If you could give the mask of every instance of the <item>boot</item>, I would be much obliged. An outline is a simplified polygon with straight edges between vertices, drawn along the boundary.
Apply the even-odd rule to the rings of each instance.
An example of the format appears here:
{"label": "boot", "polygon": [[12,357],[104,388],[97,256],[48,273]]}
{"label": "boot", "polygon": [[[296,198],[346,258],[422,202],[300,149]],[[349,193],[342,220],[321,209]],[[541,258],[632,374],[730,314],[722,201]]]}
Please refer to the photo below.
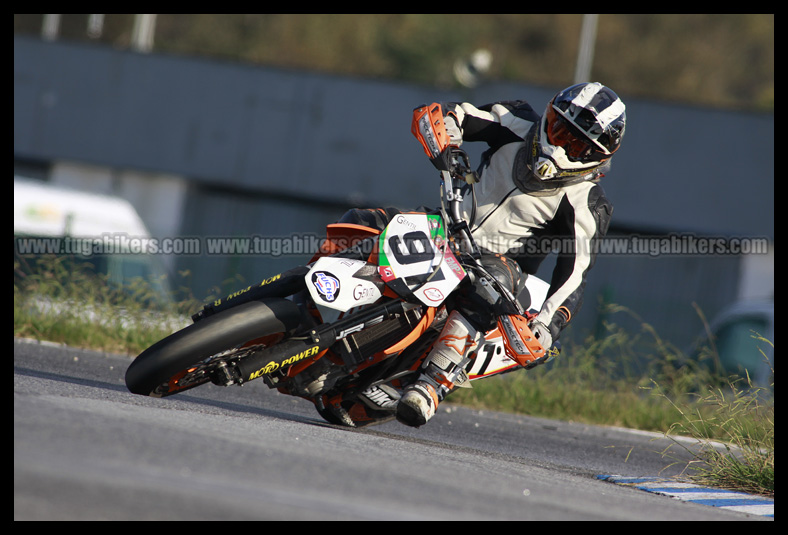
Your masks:
{"label": "boot", "polygon": [[379,385],[369,387],[358,396],[367,406],[374,410],[394,412],[400,396],[399,392],[392,386],[384,383]]}
{"label": "boot", "polygon": [[449,316],[440,336],[422,365],[422,372],[417,381],[405,389],[397,405],[397,420],[406,425],[416,427],[423,425],[433,417],[438,405],[453,388],[463,385],[468,379],[464,367],[469,361],[467,356],[477,345],[480,335],[456,309]]}

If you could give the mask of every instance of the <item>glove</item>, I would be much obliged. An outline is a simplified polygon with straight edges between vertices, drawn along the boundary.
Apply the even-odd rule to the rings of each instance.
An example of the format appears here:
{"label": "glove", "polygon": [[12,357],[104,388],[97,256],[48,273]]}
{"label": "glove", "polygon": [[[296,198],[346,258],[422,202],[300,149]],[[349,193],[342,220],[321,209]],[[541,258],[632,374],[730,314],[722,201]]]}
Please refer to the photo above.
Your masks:
{"label": "glove", "polygon": [[449,144],[459,148],[463,141],[462,133],[458,124],[456,115],[452,112],[449,112],[444,118],[444,125],[449,138]]}
{"label": "glove", "polygon": [[552,347],[552,336],[548,327],[539,321],[532,321],[529,326],[532,332],[544,349],[547,351]]}

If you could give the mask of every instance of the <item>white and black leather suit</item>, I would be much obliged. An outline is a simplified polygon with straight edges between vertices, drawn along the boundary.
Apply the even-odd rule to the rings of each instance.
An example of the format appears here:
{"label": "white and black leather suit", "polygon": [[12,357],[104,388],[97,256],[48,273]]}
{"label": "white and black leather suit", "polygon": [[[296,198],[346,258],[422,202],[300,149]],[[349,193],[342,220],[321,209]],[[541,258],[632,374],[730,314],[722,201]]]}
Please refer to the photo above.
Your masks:
{"label": "white and black leather suit", "polygon": [[[479,168],[480,180],[474,187],[473,195],[464,195],[463,216],[469,223],[474,240],[493,263],[513,258],[525,274],[534,274],[555,245],[559,248],[546,301],[535,319],[548,327],[555,343],[564,328],[581,306],[587,275],[595,260],[593,241],[606,234],[613,208],[599,183],[600,169],[566,179],[539,180],[530,172],[530,157],[541,118],[526,101],[502,101],[479,107],[469,103],[442,103],[447,129],[451,131],[454,122],[458,123],[463,142],[484,142],[488,145]],[[398,209],[378,209],[374,210],[351,210],[339,221],[363,224],[382,229]],[[515,285],[522,287],[522,280]]]}

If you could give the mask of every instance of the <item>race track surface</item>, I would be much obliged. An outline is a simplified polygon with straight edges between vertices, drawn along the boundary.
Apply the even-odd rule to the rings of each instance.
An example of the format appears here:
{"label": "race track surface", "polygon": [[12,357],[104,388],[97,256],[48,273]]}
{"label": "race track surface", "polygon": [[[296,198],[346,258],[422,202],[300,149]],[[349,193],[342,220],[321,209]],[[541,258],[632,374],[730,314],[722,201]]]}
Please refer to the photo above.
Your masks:
{"label": "race track surface", "polygon": [[259,380],[240,387],[205,386],[161,400],[128,394],[123,379],[130,357],[14,340],[14,520],[633,520],[759,520],[765,517],[682,501],[599,479],[601,473],[632,477],[679,475],[690,456],[673,445],[667,457],[661,452],[672,443],[655,435],[442,405],[432,423],[415,430],[394,422],[355,431],[326,424],[308,402],[276,393]]}

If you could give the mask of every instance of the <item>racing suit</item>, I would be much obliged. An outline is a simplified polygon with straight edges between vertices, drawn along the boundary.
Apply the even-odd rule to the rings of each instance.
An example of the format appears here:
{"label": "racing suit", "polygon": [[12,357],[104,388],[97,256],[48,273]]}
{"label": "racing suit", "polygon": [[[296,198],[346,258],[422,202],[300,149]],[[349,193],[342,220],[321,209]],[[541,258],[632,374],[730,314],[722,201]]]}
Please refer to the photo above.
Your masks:
{"label": "racing suit", "polygon": [[[474,194],[463,197],[463,216],[486,260],[500,269],[496,271],[512,273],[512,259],[516,262],[517,273],[507,283],[515,292],[525,283],[518,271],[534,275],[545,258],[555,247],[559,248],[546,300],[531,324],[534,334],[539,338],[539,325],[547,350],[559,337],[561,332],[580,308],[587,274],[595,259],[592,241],[606,234],[613,208],[599,184],[600,170],[558,180],[539,181],[530,171],[529,160],[541,118],[526,101],[502,101],[479,107],[469,103],[441,103],[445,126],[455,147],[464,142],[483,141],[488,145],[479,167],[479,182],[474,185]],[[418,427],[432,417],[439,401],[463,380],[461,368],[482,332],[491,328],[489,318],[479,317],[477,305],[463,306],[460,300],[424,365],[424,372],[414,388],[425,382],[431,383],[412,396],[422,405],[413,413],[401,414],[406,391],[397,408],[397,418],[403,423]],[[350,210],[340,221],[361,224],[382,229],[398,210],[390,209]],[[462,351],[448,340],[467,339]]]}
{"label": "racing suit", "polygon": [[474,198],[464,197],[463,215],[469,223],[473,237],[482,250],[514,258],[525,273],[533,275],[554,246],[559,247],[547,297],[535,320],[548,327],[554,342],[580,308],[587,275],[595,260],[593,241],[606,234],[613,208],[599,183],[601,173],[597,171],[560,181],[543,181],[534,177],[528,166],[528,157],[541,119],[525,101],[496,102],[479,108],[467,103],[450,103],[442,105],[446,115],[447,130],[451,132],[454,122],[461,133],[463,141],[484,141],[490,146],[482,157],[479,183],[475,185]]}

